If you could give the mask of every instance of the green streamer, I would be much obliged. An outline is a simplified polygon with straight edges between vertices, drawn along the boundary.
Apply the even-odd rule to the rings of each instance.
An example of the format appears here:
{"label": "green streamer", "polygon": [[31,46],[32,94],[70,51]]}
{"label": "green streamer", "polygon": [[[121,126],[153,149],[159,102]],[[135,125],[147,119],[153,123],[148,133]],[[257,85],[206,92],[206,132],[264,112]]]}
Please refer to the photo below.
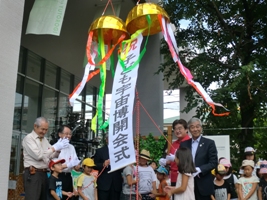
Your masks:
{"label": "green streamer", "polygon": [[100,128],[101,130],[105,130],[109,125],[109,118],[102,124],[104,125],[100,126]]}
{"label": "green streamer", "polygon": [[[99,127],[102,127],[103,121],[103,103],[105,91],[106,75],[106,62],[104,62],[100,67],[100,74],[101,84],[99,89],[99,93],[97,105],[98,117],[98,121]],[[102,30],[100,28],[98,31],[98,39],[99,43],[98,47],[98,51],[101,55],[101,59],[105,57],[105,48],[104,43]]]}
{"label": "green streamer", "polygon": [[[124,61],[124,60],[121,59],[121,56],[118,56],[119,61],[121,66],[122,66],[124,72],[127,72],[135,68],[140,62],[144,55],[146,51],[146,47],[148,42],[148,40],[150,33],[151,23],[152,23],[150,15],[146,15],[146,17],[148,24],[148,33],[144,47],[141,52],[138,58],[130,67],[126,68]],[[131,37],[130,41],[131,41],[138,37],[139,34],[145,30],[147,29],[142,29],[137,31],[136,30],[136,34],[135,32]],[[123,42],[122,46],[123,48],[126,42]]]}

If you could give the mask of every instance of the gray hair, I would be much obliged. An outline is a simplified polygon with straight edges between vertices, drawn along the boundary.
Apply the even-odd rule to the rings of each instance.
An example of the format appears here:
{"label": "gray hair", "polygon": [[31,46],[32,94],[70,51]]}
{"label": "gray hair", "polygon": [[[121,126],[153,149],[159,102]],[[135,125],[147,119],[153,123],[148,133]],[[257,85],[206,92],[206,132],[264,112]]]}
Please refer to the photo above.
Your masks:
{"label": "gray hair", "polygon": [[37,127],[40,127],[42,122],[49,123],[47,119],[44,117],[40,117],[36,118],[36,119],[34,123],[34,125],[37,125]]}
{"label": "gray hair", "polygon": [[197,122],[199,122],[202,127],[202,123],[200,119],[198,118],[191,118],[188,122],[188,128],[192,123]]}

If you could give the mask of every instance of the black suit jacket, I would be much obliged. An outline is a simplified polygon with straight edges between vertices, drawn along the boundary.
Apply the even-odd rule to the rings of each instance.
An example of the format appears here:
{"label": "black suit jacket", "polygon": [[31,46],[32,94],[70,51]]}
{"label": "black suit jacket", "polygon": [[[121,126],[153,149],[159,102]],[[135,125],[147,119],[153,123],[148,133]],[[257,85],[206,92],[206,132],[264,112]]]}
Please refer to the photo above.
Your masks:
{"label": "black suit jacket", "polygon": [[[106,167],[102,174],[98,177],[97,182],[97,186],[99,190],[103,190],[106,191],[110,190],[112,184],[113,184],[116,191],[120,192],[122,189],[122,181],[123,181],[121,173],[122,173],[122,170],[118,170],[110,173],[107,172],[110,171],[110,166],[109,166],[107,167]],[[109,153],[108,146],[106,145],[101,148],[97,149],[95,154],[94,157],[94,161],[96,166],[95,168],[101,172],[103,168],[103,165],[104,161],[109,159]]]}
{"label": "black suit jacket", "polygon": [[[217,167],[218,163],[217,148],[216,150],[215,142],[212,140],[201,136],[195,156],[195,160],[194,161],[195,167],[199,167],[201,169],[201,173],[197,176],[194,178],[195,184],[195,188],[196,186],[198,190],[201,195],[206,196],[210,195],[214,193],[214,187],[213,178],[211,172],[211,170]],[[185,141],[180,144],[180,148],[182,147],[186,147],[190,149],[191,151],[192,147],[192,138],[186,141]]]}

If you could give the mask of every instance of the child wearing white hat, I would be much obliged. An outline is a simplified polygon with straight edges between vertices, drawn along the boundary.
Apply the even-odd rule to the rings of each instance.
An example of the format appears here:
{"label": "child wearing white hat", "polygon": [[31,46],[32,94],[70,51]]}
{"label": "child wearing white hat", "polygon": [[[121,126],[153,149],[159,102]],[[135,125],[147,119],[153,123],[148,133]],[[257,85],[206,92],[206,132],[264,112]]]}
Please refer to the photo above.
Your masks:
{"label": "child wearing white hat", "polygon": [[[244,158],[242,159],[247,160],[253,160],[254,162],[255,164],[256,162],[256,157],[255,152],[256,152],[254,148],[252,147],[246,147],[244,151]],[[241,166],[239,173],[242,177],[244,173],[244,172]],[[253,173],[252,171],[253,176],[254,176],[258,175],[256,173],[256,167],[254,167]]]}
{"label": "child wearing white hat", "polygon": [[240,178],[237,183],[238,183],[238,193],[239,199],[244,200],[242,199],[251,200],[257,200],[257,193],[256,191],[259,180],[257,176],[253,176],[252,173],[254,169],[255,164],[253,160],[243,160],[241,169],[242,168],[244,172],[243,177]]}

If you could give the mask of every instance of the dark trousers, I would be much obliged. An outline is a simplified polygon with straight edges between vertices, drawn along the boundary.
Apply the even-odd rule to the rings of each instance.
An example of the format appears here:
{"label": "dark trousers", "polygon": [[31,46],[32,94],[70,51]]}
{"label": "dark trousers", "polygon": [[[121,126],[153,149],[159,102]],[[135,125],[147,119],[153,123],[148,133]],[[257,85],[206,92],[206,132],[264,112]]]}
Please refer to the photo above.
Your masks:
{"label": "dark trousers", "polygon": [[[77,196],[73,196],[71,200],[79,200],[79,195]],[[70,199],[69,198],[69,200],[70,200]]]}
{"label": "dark trousers", "polygon": [[136,200],[136,195],[134,194],[130,194],[132,195],[128,194],[123,194],[122,192],[121,196],[121,200]]}
{"label": "dark trousers", "polygon": [[[69,192],[73,192],[73,183],[71,173],[67,173],[64,172],[60,173],[58,177],[59,177],[59,178],[62,182],[62,191]],[[63,194],[62,200],[65,200],[69,197],[64,195]],[[73,198],[69,198],[69,200],[75,199]]]}
{"label": "dark trousers", "polygon": [[115,191],[114,185],[113,183],[110,189],[111,190],[106,191],[98,189],[97,191],[98,193],[98,200],[120,200],[120,197],[121,191],[117,192],[119,191]]}
{"label": "dark trousers", "polygon": [[156,199],[149,196],[151,193],[150,193],[146,194],[141,194],[142,198],[142,200],[153,200]]}
{"label": "dark trousers", "polygon": [[48,180],[47,173],[45,172],[37,172],[36,170],[36,173],[32,175],[29,173],[29,169],[25,169],[25,171],[23,176],[25,195],[25,200],[46,200],[47,198],[47,193],[48,191],[47,186]]}
{"label": "dark trousers", "polygon": [[194,187],[195,185],[195,199],[198,200],[211,200],[211,195],[207,196],[205,196],[201,195],[199,191],[197,186],[196,185],[195,183]]}

